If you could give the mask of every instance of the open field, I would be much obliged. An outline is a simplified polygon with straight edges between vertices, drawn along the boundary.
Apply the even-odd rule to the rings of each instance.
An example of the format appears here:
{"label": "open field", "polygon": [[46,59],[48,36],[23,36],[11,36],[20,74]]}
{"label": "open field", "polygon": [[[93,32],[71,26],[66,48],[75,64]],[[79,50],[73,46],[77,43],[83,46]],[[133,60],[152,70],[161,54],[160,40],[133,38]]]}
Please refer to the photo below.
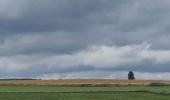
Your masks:
{"label": "open field", "polygon": [[170,84],[170,81],[166,80],[99,80],[101,79],[97,80],[82,80],[78,79],[80,80],[0,80],[0,85],[80,85],[85,84],[98,85],[105,84],[110,85],[108,84],[113,85],[131,85],[129,84],[134,85],[147,85],[151,83],[157,83]]}
{"label": "open field", "polygon": [[169,100],[170,96],[170,86],[118,86],[98,87],[94,87],[82,86],[84,87],[78,86],[41,86],[37,85],[29,86],[20,86],[16,85],[18,86],[0,86],[0,99],[3,100]]}
{"label": "open field", "polygon": [[0,86],[0,99],[3,100],[169,100],[170,96],[170,86],[157,86],[159,87],[151,86],[118,86],[100,87],[90,87],[84,86],[86,87],[74,86],[69,86],[65,87],[61,86]]}
{"label": "open field", "polygon": [[169,100],[170,96],[170,95],[162,95],[150,93],[140,92],[105,92],[85,93],[82,92],[78,93],[0,93],[0,99],[3,100]]}
{"label": "open field", "polygon": [[[157,81],[137,80],[131,80],[133,81],[125,80],[1,80],[0,83],[0,99],[3,100],[169,100],[170,96],[170,88],[169,81]],[[158,83],[169,84],[167,85],[151,85],[147,85],[152,83]]]}
{"label": "open field", "polygon": [[147,92],[160,93],[170,94],[170,86],[105,86],[107,87],[100,86],[94,87],[96,86],[92,87],[86,86],[81,87],[83,86],[0,86],[0,93],[6,92],[7,93],[24,93],[22,92],[28,93],[29,91],[29,93],[33,92],[36,93],[34,92],[40,93],[38,92],[45,93],[52,93],[50,92],[60,93],[60,92],[64,93],[77,92],[75,93],[84,92],[139,92],[143,91]]}

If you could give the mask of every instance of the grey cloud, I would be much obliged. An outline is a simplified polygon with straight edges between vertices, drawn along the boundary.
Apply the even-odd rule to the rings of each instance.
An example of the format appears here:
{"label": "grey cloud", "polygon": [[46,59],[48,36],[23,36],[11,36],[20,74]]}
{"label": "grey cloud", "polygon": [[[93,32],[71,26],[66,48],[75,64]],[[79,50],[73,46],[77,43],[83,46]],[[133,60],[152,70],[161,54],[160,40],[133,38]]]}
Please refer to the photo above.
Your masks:
{"label": "grey cloud", "polygon": [[[169,0],[160,1],[160,0],[94,0],[16,0],[12,1],[6,0],[1,0],[0,3],[0,59],[7,62],[1,64],[0,67],[6,66],[6,72],[1,72],[0,75],[3,76],[7,75],[20,77],[20,76],[33,77],[46,74],[65,73],[70,73],[88,71],[94,71],[98,70],[103,71],[127,71],[130,69],[145,73],[152,73],[156,72],[158,73],[169,72],[170,70],[168,66],[170,65],[166,60],[169,59],[169,53],[165,52],[170,50],[169,43],[169,20],[170,12],[169,14],[170,5]],[[125,47],[130,47],[135,44],[142,44],[143,42],[147,42],[153,44],[148,51],[154,52],[153,58],[148,58],[140,59],[143,57],[136,57],[137,55],[133,53],[133,50],[127,54],[121,56],[117,56],[114,58],[117,62],[106,61],[102,63],[96,58],[87,64],[83,62],[91,58],[87,58],[79,62],[76,62],[77,58],[75,57],[76,60],[70,59],[69,57],[61,60],[62,56],[75,56],[77,52],[86,51],[87,48],[94,45],[98,47],[115,47],[119,49]],[[64,65],[64,68],[62,64],[69,59],[73,61],[76,65],[73,67],[70,65]],[[112,55],[115,51],[111,51],[108,55]],[[47,61],[51,62],[53,67],[49,68],[50,63]],[[83,57],[88,55],[82,55],[78,60]],[[163,51],[160,54],[156,51]],[[52,56],[56,56],[56,58],[51,58]],[[74,64],[68,61],[68,64]],[[25,59],[25,63],[21,62]],[[120,59],[122,62],[118,64]],[[125,49],[122,53],[127,51]],[[34,62],[30,59],[36,60]],[[10,71],[13,72],[9,75]],[[17,56],[23,56],[20,58]],[[41,59],[43,58],[49,58],[47,59]],[[134,58],[129,60],[128,58]],[[135,59],[140,61],[133,60]]]}
{"label": "grey cloud", "polygon": [[1,22],[0,27],[1,25],[1,30],[5,30],[0,32],[2,33],[7,32],[14,33],[18,33],[37,32],[42,32],[47,31],[45,32],[59,30],[69,31],[86,30],[87,28],[93,26],[91,25],[100,20],[95,20],[89,17],[92,16],[96,17],[99,16],[103,16],[101,15],[106,13],[105,12],[111,11],[118,7],[118,4],[120,4],[124,2],[121,0],[117,2],[117,1],[108,0],[110,2],[106,2],[102,0],[92,0],[94,1],[89,0],[83,1],[84,0],[77,1],[79,0],[71,0],[73,1],[65,0],[61,0],[63,1],[57,0],[52,0],[48,1],[44,0],[29,0],[29,2],[27,6],[22,8],[24,9],[23,10],[19,17],[15,18],[7,19],[9,18],[4,18],[0,20]]}
{"label": "grey cloud", "polygon": [[69,73],[73,72],[94,71],[124,71],[133,70],[141,72],[169,72],[170,70],[168,67],[169,63],[170,53],[170,51],[154,50],[150,50],[148,44],[144,44],[140,45],[131,45],[122,47],[108,46],[103,46],[99,47],[97,46],[91,47],[85,50],[73,53],[74,54],[67,54],[45,55],[41,55],[43,54],[37,55],[21,55],[5,57],[1,57],[0,60],[0,65],[1,65],[0,69],[4,69],[3,73],[5,73],[9,75],[15,74],[16,75],[25,75],[26,73],[31,76],[35,76],[47,74],[58,73]]}
{"label": "grey cloud", "polygon": [[[0,23],[1,28],[0,33],[3,34],[11,33],[15,35],[17,33],[23,34],[25,33],[29,34],[30,33],[37,33],[41,34],[44,33],[49,34],[49,32],[55,32],[56,34],[60,33],[57,31],[66,31],[66,34],[69,33],[74,36],[74,34],[82,34],[82,37],[78,37],[77,39],[83,39],[85,33],[85,38],[89,38],[88,44],[102,44],[109,43],[107,44],[126,45],[136,43],[141,43],[145,41],[151,42],[157,49],[160,45],[155,43],[160,34],[168,33],[169,25],[165,23],[165,19],[169,20],[169,13],[167,13],[168,5],[168,1],[161,2],[157,0],[152,3],[151,1],[141,0],[143,1],[135,0],[128,0],[130,1],[122,0],[117,1],[111,0],[106,1],[102,0],[92,0],[94,1],[88,0],[84,1],[80,0],[80,1],[75,0],[71,1],[66,0],[62,1],[50,0],[51,1],[39,0],[32,0],[27,1],[27,2],[27,6],[23,7],[23,10],[19,17],[10,19],[6,18],[1,19],[1,25]],[[160,47],[166,48],[167,45]],[[125,38],[127,37],[135,37],[133,38]],[[163,45],[166,42],[162,42]],[[84,47],[88,45],[84,45]]]}

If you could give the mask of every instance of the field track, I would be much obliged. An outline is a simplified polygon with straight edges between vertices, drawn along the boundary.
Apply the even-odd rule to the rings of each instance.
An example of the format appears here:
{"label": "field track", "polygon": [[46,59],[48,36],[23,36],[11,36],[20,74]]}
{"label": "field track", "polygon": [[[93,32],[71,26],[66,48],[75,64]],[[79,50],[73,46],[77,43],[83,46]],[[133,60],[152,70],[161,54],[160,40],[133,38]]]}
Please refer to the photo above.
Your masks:
{"label": "field track", "polygon": [[128,84],[135,85],[147,85],[151,83],[157,83],[170,84],[170,80],[91,80],[93,79],[89,80],[85,80],[77,79],[78,80],[74,79],[76,80],[0,80],[0,85],[82,85],[86,84],[84,85],[88,84],[95,85],[110,84],[113,85],[111,84],[116,85],[130,85]]}

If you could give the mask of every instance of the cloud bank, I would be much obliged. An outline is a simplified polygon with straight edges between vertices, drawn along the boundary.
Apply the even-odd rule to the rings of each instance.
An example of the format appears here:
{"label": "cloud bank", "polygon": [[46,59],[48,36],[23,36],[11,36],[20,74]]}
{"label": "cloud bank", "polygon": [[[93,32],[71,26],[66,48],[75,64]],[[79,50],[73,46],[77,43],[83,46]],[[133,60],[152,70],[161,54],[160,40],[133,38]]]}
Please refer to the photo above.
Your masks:
{"label": "cloud bank", "polygon": [[[125,77],[129,70],[134,70],[138,72],[144,72],[149,74],[150,76],[149,72],[159,73],[163,73],[164,72],[168,73],[170,70],[168,67],[170,60],[169,61],[170,56],[170,52],[169,50],[163,51],[165,50],[151,50],[150,48],[150,44],[144,43],[140,45],[131,45],[119,47],[115,46],[91,46],[88,48],[84,50],[78,51],[71,54],[41,55],[43,54],[33,55],[18,55],[6,57],[1,57],[0,60],[0,65],[1,65],[0,69],[3,70],[3,74],[9,76],[15,75],[18,77],[23,74],[27,74],[26,73],[30,76],[31,73],[32,77],[43,76],[46,78],[49,75],[56,76],[56,78],[70,78],[68,77],[75,78],[101,78],[100,76],[104,78],[118,78],[119,75],[120,77],[121,78],[127,78]],[[106,75],[102,73],[104,72],[108,72],[111,74],[104,76]],[[88,76],[91,73],[92,77]],[[121,72],[124,75],[120,75]],[[117,73],[120,71],[118,75]],[[99,75],[99,71],[100,73],[101,75]],[[116,77],[113,76],[116,75]]]}

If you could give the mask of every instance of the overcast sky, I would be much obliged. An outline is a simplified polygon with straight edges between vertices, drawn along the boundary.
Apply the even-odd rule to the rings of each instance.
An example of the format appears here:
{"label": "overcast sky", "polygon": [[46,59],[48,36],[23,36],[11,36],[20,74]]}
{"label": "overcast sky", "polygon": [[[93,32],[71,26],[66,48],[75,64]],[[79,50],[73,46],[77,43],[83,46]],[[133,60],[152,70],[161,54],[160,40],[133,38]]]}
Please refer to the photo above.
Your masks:
{"label": "overcast sky", "polygon": [[71,78],[76,79],[96,79],[100,78],[105,79],[127,79],[128,71],[133,70],[135,74],[136,79],[170,79],[170,4],[170,0],[0,0],[0,78],[31,78],[54,79],[67,79]]}

